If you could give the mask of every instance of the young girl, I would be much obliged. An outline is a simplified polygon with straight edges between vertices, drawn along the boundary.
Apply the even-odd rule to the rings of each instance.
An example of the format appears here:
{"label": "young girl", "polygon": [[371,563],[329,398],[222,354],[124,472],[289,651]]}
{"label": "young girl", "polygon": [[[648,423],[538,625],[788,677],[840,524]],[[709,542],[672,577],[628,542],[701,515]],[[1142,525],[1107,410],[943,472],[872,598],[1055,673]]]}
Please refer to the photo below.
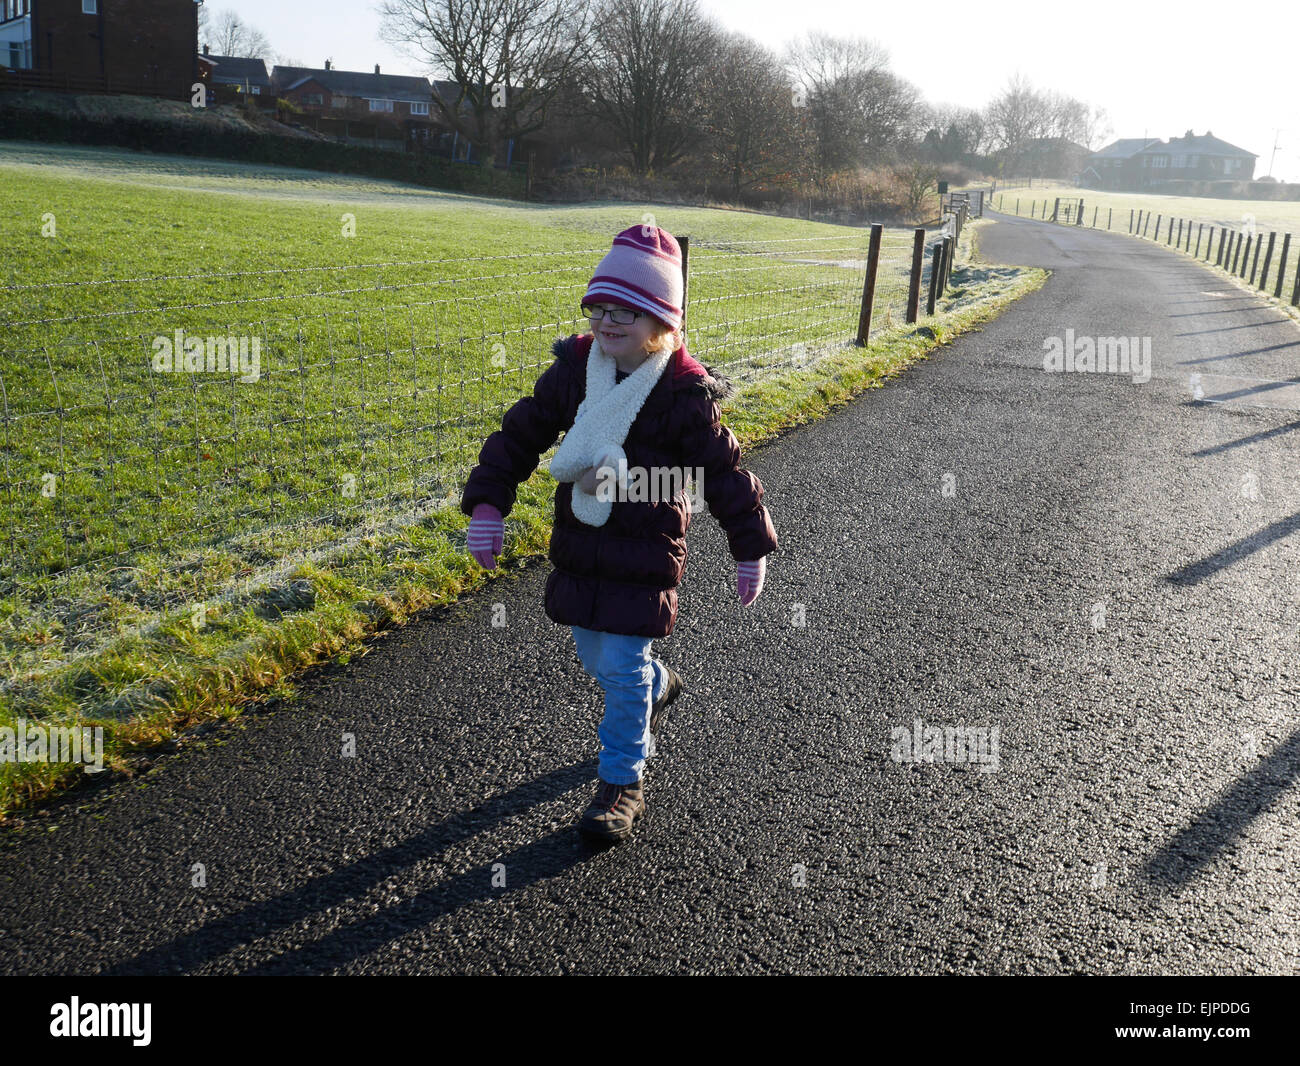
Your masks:
{"label": "young girl", "polygon": [[609,841],[626,838],[646,809],[643,773],[651,741],[683,687],[680,676],[650,654],[653,638],[670,636],[676,620],[677,594],[688,554],[685,537],[691,518],[689,497],[683,489],[667,500],[629,492],[622,471],[641,469],[651,486],[695,468],[708,509],[727,533],[730,553],[738,561],[738,596],[746,607],[758,597],[765,579],[765,557],[779,546],[758,478],[739,466],[741,455],[735,436],[721,424],[718,402],[734,392],[729,382],[688,355],[681,336],[683,289],[680,246],[668,232],[652,226],[634,226],[617,235],[588,285],[582,306],[592,332],[555,341],[555,361],[536,382],[533,392],[506,411],[501,429],[488,436],[465,488],[460,508],[471,517],[467,548],[484,568],[494,569],[518,485],[530,476],[542,455],[568,430],[549,468],[558,483],[548,557],[555,567],[545,586],[545,611],[554,622],[571,627],[580,662],[606,692],[596,795],[579,822],[581,832]]}

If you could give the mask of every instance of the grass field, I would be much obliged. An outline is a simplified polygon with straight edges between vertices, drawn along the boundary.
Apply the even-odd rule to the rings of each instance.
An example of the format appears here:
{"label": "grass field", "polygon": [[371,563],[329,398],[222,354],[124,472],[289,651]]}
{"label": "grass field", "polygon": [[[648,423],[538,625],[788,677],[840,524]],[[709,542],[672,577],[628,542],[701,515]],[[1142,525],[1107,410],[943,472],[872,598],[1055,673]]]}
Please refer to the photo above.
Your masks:
{"label": "grass field", "polygon": [[[747,386],[727,417],[745,444],[760,440],[886,378],[952,332],[988,316],[1042,278],[1039,272],[989,269],[958,274],[935,319],[902,328],[909,234],[886,233],[871,347],[853,348],[867,231],[747,213],[643,204],[541,207],[330,175],[119,152],[0,143],[0,227],[7,249],[0,290],[4,489],[0,494],[0,722],[24,717],[105,726],[111,760],[270,689],[297,667],[342,653],[367,633],[485,579],[463,551],[464,518],[454,504],[483,439],[550,361],[551,339],[583,328],[576,311],[587,277],[618,229],[650,222],[691,238],[689,349]],[[258,355],[253,373],[171,373],[158,370],[158,344],[180,336],[240,339]],[[552,483],[543,469],[523,489],[507,528],[513,556],[545,552]],[[0,814],[70,779],[67,767],[0,763]]]}

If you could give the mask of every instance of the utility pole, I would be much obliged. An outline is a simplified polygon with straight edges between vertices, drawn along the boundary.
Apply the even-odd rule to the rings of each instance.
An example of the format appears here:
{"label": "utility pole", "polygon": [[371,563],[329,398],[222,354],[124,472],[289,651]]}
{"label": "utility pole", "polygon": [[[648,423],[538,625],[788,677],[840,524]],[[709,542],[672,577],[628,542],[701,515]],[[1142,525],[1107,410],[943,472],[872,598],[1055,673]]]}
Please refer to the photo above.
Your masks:
{"label": "utility pole", "polygon": [[1280,135],[1280,129],[1275,131],[1275,141],[1272,152],[1268,174],[1273,177],[1273,168],[1277,151],[1279,147],[1278,138]]}

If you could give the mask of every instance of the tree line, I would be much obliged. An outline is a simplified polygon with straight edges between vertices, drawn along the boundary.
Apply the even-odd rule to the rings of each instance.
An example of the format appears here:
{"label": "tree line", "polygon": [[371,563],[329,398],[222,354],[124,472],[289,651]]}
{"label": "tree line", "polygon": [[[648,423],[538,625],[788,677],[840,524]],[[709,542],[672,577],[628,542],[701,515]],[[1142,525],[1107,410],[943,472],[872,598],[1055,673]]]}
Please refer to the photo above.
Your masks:
{"label": "tree line", "polygon": [[1080,168],[1068,145],[1094,149],[1108,130],[1104,112],[1074,98],[1036,88],[1018,74],[983,108],[929,104],[918,87],[892,71],[887,49],[870,39],[810,31],[779,54],[741,33],[726,30],[691,0],[436,0],[381,0],[380,34],[419,62],[436,79],[456,85],[450,100],[435,92],[432,102],[446,125],[474,144],[480,161],[491,163],[511,140],[531,139],[552,146],[554,162],[624,168],[635,179],[687,177],[739,202],[761,192],[841,199],[870,171],[893,173],[906,201],[922,198],[943,166],[991,176],[1071,175]]}

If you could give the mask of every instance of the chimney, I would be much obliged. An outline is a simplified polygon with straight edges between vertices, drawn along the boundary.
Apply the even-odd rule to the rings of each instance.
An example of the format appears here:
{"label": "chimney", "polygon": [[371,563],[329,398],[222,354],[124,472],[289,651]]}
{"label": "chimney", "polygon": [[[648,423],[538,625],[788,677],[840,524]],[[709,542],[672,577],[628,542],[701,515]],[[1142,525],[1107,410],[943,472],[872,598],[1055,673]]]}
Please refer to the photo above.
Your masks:
{"label": "chimney", "polygon": [[203,49],[203,55],[206,56],[210,55],[210,47],[208,44],[204,44]]}
{"label": "chimney", "polygon": [[328,58],[324,62],[324,69],[327,71],[331,69],[331,62]]}
{"label": "chimney", "polygon": [[380,73],[380,65],[375,63],[374,72],[378,76]]}

